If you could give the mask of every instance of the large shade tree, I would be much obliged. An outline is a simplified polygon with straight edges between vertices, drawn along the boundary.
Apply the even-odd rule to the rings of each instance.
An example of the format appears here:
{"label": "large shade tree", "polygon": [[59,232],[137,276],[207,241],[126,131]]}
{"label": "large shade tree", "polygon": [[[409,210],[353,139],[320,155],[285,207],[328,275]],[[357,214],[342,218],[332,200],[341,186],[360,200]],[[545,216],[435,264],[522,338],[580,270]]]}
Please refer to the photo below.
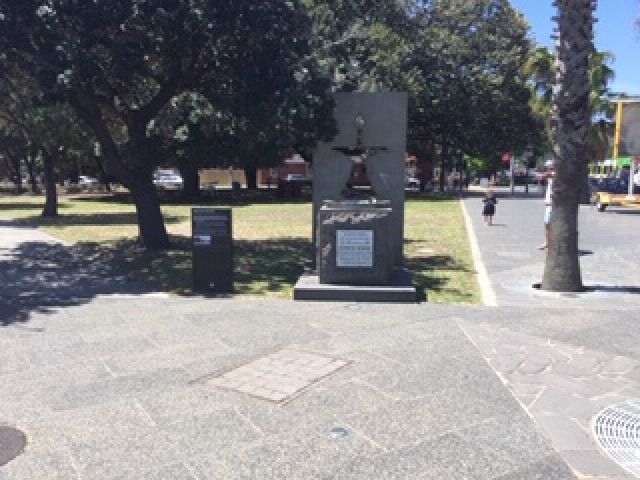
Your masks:
{"label": "large shade tree", "polygon": [[527,36],[527,26],[523,19],[506,0],[479,0],[460,2],[435,0],[430,2],[418,2],[415,11],[417,33],[407,68],[411,73],[407,78],[407,88],[411,93],[410,126],[411,138],[414,144],[423,144],[428,139],[441,146],[443,166],[441,173],[445,171],[446,163],[454,153],[459,152],[497,160],[504,151],[520,152],[536,141],[540,129],[528,106],[529,92],[525,85],[524,64],[530,46]]}
{"label": "large shade tree", "polygon": [[589,58],[593,51],[593,29],[595,0],[555,0],[557,11],[557,54],[552,114],[553,148],[556,161],[556,176],[553,183],[552,201],[553,207],[550,241],[547,251],[541,289],[556,291],[579,291],[583,289],[579,260],[578,239],[578,207],[580,187],[580,173],[583,168],[591,122],[589,64]]}
{"label": "large shade tree", "polygon": [[0,73],[0,153],[3,169],[3,175],[10,179],[14,183],[17,193],[21,193],[23,189],[23,172],[26,165],[30,177],[31,189],[35,193],[37,189],[35,166],[36,162],[31,136],[30,121],[32,117],[34,92],[33,83],[17,69],[12,69]]}
{"label": "large shade tree", "polygon": [[[221,109],[235,108],[238,104],[246,106],[245,111],[262,101],[257,95],[273,95],[277,90],[286,91],[301,70],[313,68],[313,62],[306,62],[309,47],[306,39],[309,31],[306,13],[296,0],[273,0],[266,2],[243,0],[216,2],[205,0],[97,0],[90,2],[71,0],[0,0],[0,50],[4,52],[2,63],[19,65],[35,79],[51,101],[68,102],[77,114],[92,129],[100,143],[105,170],[130,189],[137,210],[140,240],[147,248],[165,248],[169,243],[159,204],[152,181],[152,172],[158,161],[150,135],[154,121],[164,109],[170,107],[172,99],[188,91],[200,92]],[[316,94],[308,103],[307,114],[313,117],[324,104]],[[268,92],[250,90],[258,79],[271,87]]]}
{"label": "large shade tree", "polygon": [[411,16],[414,2],[409,0],[302,0],[312,20],[312,54],[323,70],[332,80],[332,89],[339,91],[373,91],[382,89],[386,90],[395,86],[394,78],[399,79],[407,73],[403,68],[403,63],[410,48],[409,43],[413,35]]}
{"label": "large shade tree", "polygon": [[41,173],[46,192],[45,203],[43,210],[43,216],[57,216],[57,203],[56,180],[63,181],[62,171],[77,171],[80,161],[87,157],[94,141],[83,124],[66,104],[46,102],[43,98],[43,94],[34,80],[18,68],[4,71],[0,77],[0,153],[10,165],[17,184],[21,184],[21,172],[26,167],[33,192],[38,188],[37,175]]}
{"label": "large shade tree", "polygon": [[527,25],[507,0],[483,0],[461,1],[439,0],[426,1],[418,0],[305,0],[314,21],[314,52],[323,68],[332,76],[334,90],[385,91],[407,91],[409,95],[409,148],[421,157],[428,156],[434,144],[441,146],[444,160],[463,153],[498,159],[503,151],[521,151],[537,138],[541,129],[528,108],[529,93],[525,85],[523,67],[530,45],[527,36]]}

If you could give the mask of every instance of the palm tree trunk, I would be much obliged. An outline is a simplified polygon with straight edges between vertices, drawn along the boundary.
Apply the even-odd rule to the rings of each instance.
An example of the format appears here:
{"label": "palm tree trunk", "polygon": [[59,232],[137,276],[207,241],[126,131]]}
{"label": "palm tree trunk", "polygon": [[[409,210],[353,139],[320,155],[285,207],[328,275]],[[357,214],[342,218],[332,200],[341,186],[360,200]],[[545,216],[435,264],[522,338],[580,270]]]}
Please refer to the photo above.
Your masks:
{"label": "palm tree trunk", "polygon": [[553,183],[551,232],[542,281],[542,289],[567,292],[583,290],[579,261],[578,238],[578,207],[582,176],[591,119],[589,103],[590,82],[589,77],[589,56],[593,49],[593,20],[594,0],[555,0],[554,3],[558,9],[556,84],[554,90],[552,123],[553,145],[556,161],[556,177]]}

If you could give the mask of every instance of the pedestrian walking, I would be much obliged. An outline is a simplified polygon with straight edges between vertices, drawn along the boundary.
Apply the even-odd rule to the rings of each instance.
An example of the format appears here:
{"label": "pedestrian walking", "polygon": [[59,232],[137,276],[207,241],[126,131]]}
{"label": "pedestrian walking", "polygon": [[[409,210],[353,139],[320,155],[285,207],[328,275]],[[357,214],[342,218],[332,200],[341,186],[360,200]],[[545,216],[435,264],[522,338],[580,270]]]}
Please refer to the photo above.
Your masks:
{"label": "pedestrian walking", "polygon": [[484,199],[483,200],[484,207],[482,212],[484,219],[485,223],[490,226],[492,225],[492,220],[495,213],[497,201],[493,189],[490,188],[486,190]]}

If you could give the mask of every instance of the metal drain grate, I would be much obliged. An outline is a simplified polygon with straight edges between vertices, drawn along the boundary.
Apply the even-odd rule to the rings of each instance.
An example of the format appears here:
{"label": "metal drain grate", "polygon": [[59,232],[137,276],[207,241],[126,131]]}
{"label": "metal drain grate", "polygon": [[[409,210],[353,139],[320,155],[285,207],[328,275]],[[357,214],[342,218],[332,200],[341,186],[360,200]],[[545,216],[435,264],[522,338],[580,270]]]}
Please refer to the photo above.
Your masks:
{"label": "metal drain grate", "polygon": [[597,443],[606,454],[624,469],[640,479],[640,399],[634,399],[623,403],[610,406],[605,408],[594,417],[592,423],[592,430]]}

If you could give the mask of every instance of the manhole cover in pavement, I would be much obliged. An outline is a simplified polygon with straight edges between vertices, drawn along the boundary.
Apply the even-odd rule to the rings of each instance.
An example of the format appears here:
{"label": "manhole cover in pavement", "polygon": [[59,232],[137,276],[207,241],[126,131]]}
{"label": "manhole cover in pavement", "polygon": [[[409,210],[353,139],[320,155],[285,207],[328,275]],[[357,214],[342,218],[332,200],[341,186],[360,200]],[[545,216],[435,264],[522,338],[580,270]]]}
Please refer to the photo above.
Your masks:
{"label": "manhole cover in pavement", "polygon": [[27,439],[25,434],[21,431],[11,427],[0,425],[0,467],[6,464],[22,453],[26,445]]}
{"label": "manhole cover in pavement", "polygon": [[317,353],[304,351],[291,348],[284,348],[275,352],[263,356],[255,360],[209,380],[207,383],[214,386],[246,394],[277,403],[285,403],[294,398],[310,386],[325,377],[347,366],[350,361]]}
{"label": "manhole cover in pavement", "polygon": [[592,421],[592,430],[598,444],[606,454],[625,470],[640,478],[640,398],[607,407],[597,414]]}

